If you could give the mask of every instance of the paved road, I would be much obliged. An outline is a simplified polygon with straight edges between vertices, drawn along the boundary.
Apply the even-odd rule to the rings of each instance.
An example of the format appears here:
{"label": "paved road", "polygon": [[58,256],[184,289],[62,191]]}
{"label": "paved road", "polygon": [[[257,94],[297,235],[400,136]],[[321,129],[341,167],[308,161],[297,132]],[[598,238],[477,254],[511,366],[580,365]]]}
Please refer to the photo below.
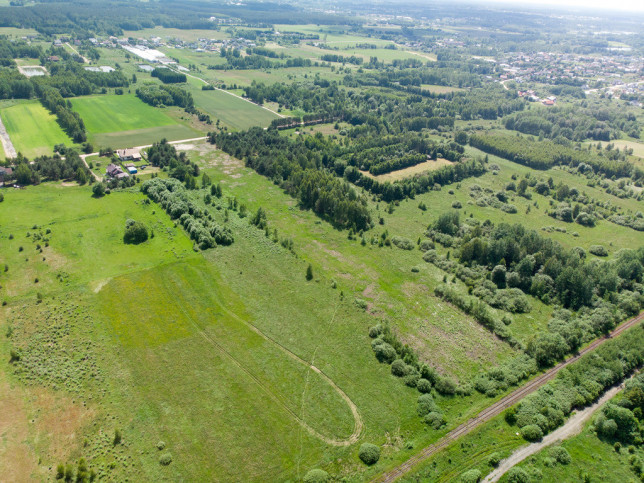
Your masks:
{"label": "paved road", "polygon": [[[609,338],[602,338],[594,341],[576,355],[559,364],[534,378],[524,385],[482,411],[476,416],[456,428],[435,443],[426,447],[397,467],[377,477],[372,481],[381,483],[392,482],[408,473],[415,467],[452,443],[459,438],[467,434],[484,423],[500,414],[507,408],[517,403],[526,396],[535,391],[555,377],[558,372],[562,369],[603,344]],[[636,325],[644,319],[644,312],[622,324],[610,334],[611,338],[617,336],[626,330]]]}

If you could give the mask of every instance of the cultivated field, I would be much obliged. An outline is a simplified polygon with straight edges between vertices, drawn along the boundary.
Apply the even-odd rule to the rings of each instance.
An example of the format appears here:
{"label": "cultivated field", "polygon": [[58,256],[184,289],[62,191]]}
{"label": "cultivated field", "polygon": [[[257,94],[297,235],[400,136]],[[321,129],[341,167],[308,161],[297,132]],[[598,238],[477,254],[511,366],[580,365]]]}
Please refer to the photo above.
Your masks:
{"label": "cultivated field", "polygon": [[72,141],[57,123],[56,117],[47,110],[37,101],[26,101],[0,110],[0,115],[16,150],[29,158],[44,155],[52,154],[54,144],[61,144],[72,145]]}
{"label": "cultivated field", "polygon": [[76,98],[72,100],[73,107],[81,116],[84,121],[91,140],[99,147],[108,146],[115,148],[150,144],[163,138],[170,140],[184,139],[201,136],[201,133],[179,122],[162,109],[149,106],[133,95],[102,95]]}
{"label": "cultivated field", "polygon": [[278,118],[275,114],[252,103],[238,98],[228,93],[217,90],[203,91],[199,88],[192,91],[193,96],[195,100],[195,104],[209,114],[215,123],[217,118],[224,124],[235,130],[239,130],[246,129],[253,126],[268,126],[272,120]]}

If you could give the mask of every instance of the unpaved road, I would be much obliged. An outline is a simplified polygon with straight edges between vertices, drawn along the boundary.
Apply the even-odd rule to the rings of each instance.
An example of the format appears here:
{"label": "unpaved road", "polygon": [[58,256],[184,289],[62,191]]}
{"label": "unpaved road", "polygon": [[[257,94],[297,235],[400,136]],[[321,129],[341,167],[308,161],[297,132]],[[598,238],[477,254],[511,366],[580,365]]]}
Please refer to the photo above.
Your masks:
{"label": "unpaved road", "polygon": [[[461,437],[469,433],[484,423],[500,414],[507,408],[517,403],[526,396],[535,391],[554,378],[561,369],[576,361],[584,355],[592,351],[604,343],[609,338],[602,338],[594,341],[575,355],[534,378],[524,385],[482,411],[476,416],[457,427],[435,443],[424,448],[418,453],[397,467],[375,478],[373,482],[392,482],[408,473],[418,465],[448,446]],[[636,325],[644,319],[644,311],[642,313],[622,324],[611,333],[609,337],[616,337],[626,330]]]}
{"label": "unpaved road", "polygon": [[8,134],[4,125],[0,117],[0,141],[3,147],[4,152],[6,158],[16,158],[17,154],[15,149]]}
{"label": "unpaved road", "polygon": [[483,483],[492,483],[497,481],[508,471],[513,467],[532,455],[553,444],[567,439],[580,433],[584,425],[599,408],[613,397],[623,388],[623,384],[609,389],[596,403],[582,410],[577,412],[572,416],[568,420],[564,425],[547,435],[539,442],[522,447],[517,450],[507,458],[501,461],[498,467],[483,480]]}

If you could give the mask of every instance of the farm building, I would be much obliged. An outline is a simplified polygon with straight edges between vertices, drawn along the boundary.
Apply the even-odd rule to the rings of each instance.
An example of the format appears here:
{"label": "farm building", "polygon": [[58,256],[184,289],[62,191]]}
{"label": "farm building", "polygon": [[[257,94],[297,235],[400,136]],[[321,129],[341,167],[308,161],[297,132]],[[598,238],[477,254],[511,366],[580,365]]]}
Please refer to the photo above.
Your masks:
{"label": "farm building", "polygon": [[122,149],[115,151],[121,161],[137,161],[141,160],[141,155],[139,149],[128,148],[126,149]]}
{"label": "farm building", "polygon": [[136,167],[132,164],[129,164],[125,166],[125,167],[130,174],[136,174],[138,171]]}

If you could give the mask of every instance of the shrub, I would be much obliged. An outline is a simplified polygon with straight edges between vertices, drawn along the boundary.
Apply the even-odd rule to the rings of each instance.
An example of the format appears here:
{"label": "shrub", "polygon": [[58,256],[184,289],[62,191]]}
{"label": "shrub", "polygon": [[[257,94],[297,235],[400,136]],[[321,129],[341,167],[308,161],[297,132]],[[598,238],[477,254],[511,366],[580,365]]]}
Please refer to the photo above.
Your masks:
{"label": "shrub", "polygon": [[304,477],[303,480],[304,483],[325,483],[329,480],[329,475],[326,471],[319,469],[313,469],[308,471]]}
{"label": "shrub", "polygon": [[467,471],[461,475],[460,480],[463,483],[478,483],[480,480],[482,476],[481,471],[477,469],[472,469],[468,471]]}
{"label": "shrub", "polygon": [[161,441],[158,441],[156,445],[157,449],[159,450],[163,450],[165,447],[166,446],[165,442]]}
{"label": "shrub", "polygon": [[432,411],[423,418],[423,421],[434,429],[440,429],[446,422],[443,414],[437,411]]}
{"label": "shrub", "polygon": [[501,460],[501,456],[500,453],[496,452],[491,454],[488,458],[487,463],[489,466],[494,467],[496,468],[499,464]]}
{"label": "shrub", "polygon": [[451,395],[455,394],[457,385],[452,379],[445,377],[439,377],[436,382],[435,385],[436,390],[442,395]]}
{"label": "shrub", "polygon": [[430,382],[426,379],[422,378],[417,381],[417,382],[416,386],[419,392],[424,393],[428,393],[430,392],[432,387]]}
{"label": "shrub", "polygon": [[539,426],[535,424],[524,426],[521,430],[521,436],[526,440],[530,442],[535,442],[540,441],[543,437],[543,431]]}
{"label": "shrub", "polygon": [[119,429],[116,429],[115,432],[113,440],[113,445],[115,446],[121,443],[122,439],[122,435]]}
{"label": "shrub", "polygon": [[438,412],[439,410],[431,394],[427,393],[418,397],[417,404],[417,412],[419,416],[423,417],[432,412]]}
{"label": "shrub", "polygon": [[606,249],[603,245],[591,245],[589,248],[589,252],[594,255],[602,257],[604,257],[608,256],[608,253]]}
{"label": "shrub", "polygon": [[146,227],[140,222],[129,219],[126,222],[126,227],[124,237],[123,239],[125,244],[139,244],[146,241],[148,238],[148,232]]}
{"label": "shrub", "polygon": [[392,243],[397,247],[404,250],[412,250],[414,249],[414,245],[412,241],[406,238],[402,237],[394,236],[392,239]]}
{"label": "shrub", "polygon": [[369,331],[369,335],[371,338],[375,338],[379,336],[382,332],[382,326],[379,324],[377,324],[377,325],[370,328]]}
{"label": "shrub", "polygon": [[460,201],[454,201],[451,206],[452,208],[457,209],[461,209],[462,207],[462,205]]}
{"label": "shrub", "polygon": [[308,281],[312,280],[313,276],[312,264],[309,264],[306,271],[306,280]]}
{"label": "shrub", "polygon": [[105,186],[103,183],[99,182],[100,183],[95,183],[92,189],[93,195],[93,196],[97,198],[101,197],[105,195]]}
{"label": "shrub", "polygon": [[426,239],[419,244],[419,249],[424,252],[425,252],[431,249],[432,251],[435,247],[435,243],[432,241],[434,240]]}
{"label": "shrub", "polygon": [[380,456],[380,448],[373,444],[369,443],[365,443],[360,446],[359,451],[359,457],[365,464],[369,465],[373,465],[379,460]]}
{"label": "shrub", "polygon": [[397,355],[394,347],[387,343],[383,342],[377,345],[373,349],[377,358],[379,362],[392,363],[396,359]]}
{"label": "shrub", "polygon": [[550,457],[554,458],[558,462],[562,464],[566,465],[570,463],[572,459],[568,451],[564,448],[560,446],[555,446],[549,449],[549,453]]}
{"label": "shrub", "polygon": [[506,481],[509,483],[529,483],[530,479],[526,471],[518,467],[514,467],[508,471]]}
{"label": "shrub", "polygon": [[172,455],[169,453],[164,453],[159,459],[159,463],[164,466],[165,466],[169,465],[172,461]]}
{"label": "shrub", "polygon": [[397,359],[395,360],[394,360],[391,366],[391,372],[394,376],[401,377],[405,376],[408,372],[408,368],[407,366],[402,359]]}

